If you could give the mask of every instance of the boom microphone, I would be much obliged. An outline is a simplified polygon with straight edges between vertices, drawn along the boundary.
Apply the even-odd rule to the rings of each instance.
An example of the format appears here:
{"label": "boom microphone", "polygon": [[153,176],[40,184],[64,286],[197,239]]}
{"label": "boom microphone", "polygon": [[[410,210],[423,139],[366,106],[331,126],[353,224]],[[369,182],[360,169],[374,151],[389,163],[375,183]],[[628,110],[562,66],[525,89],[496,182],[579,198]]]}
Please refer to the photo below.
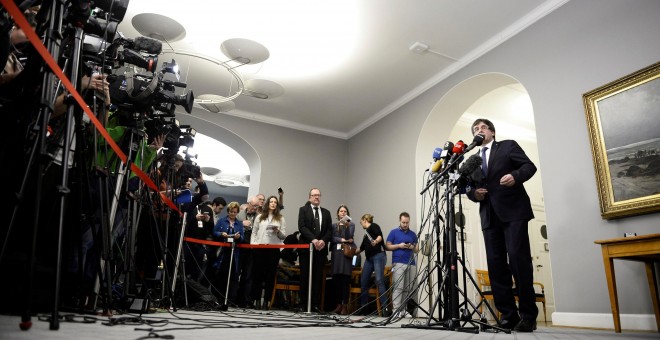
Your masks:
{"label": "boom microphone", "polygon": [[132,48],[137,50],[144,51],[149,54],[160,54],[162,50],[162,43],[154,39],[149,38],[145,37],[138,37],[134,39]]}
{"label": "boom microphone", "polygon": [[459,174],[472,180],[472,181],[479,182],[482,180],[483,176],[481,171],[482,159],[479,155],[475,154],[468,158],[462,165],[458,171]]}

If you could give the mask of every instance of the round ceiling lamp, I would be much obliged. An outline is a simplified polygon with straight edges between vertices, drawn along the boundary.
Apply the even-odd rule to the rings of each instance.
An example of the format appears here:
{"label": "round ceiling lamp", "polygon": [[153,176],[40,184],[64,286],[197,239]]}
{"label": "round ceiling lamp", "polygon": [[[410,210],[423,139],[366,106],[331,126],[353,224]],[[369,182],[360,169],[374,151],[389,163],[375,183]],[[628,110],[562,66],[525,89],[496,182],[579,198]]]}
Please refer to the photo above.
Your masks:
{"label": "round ceiling lamp", "polygon": [[240,38],[232,38],[224,41],[220,47],[224,55],[231,59],[244,64],[257,64],[269,59],[269,52],[267,48],[261,44],[252,40]]}
{"label": "round ceiling lamp", "polygon": [[221,173],[221,170],[217,168],[213,167],[201,167],[200,169],[203,174],[210,176],[216,176]]}
{"label": "round ceiling lamp", "polygon": [[253,97],[261,99],[272,99],[280,96],[284,94],[284,88],[277,83],[269,80],[263,79],[251,79],[245,82],[245,90],[244,94]]}
{"label": "round ceiling lamp", "polygon": [[236,107],[235,103],[231,100],[225,97],[219,95],[209,94],[201,94],[203,95],[196,96],[194,102],[206,110],[215,113],[222,113],[231,111]]}
{"label": "round ceiling lamp", "polygon": [[186,35],[186,31],[184,27],[174,19],[163,15],[152,13],[141,13],[134,16],[131,22],[133,26],[138,32],[144,36],[163,41],[170,42],[174,42],[183,39]]}
{"label": "round ceiling lamp", "polygon": [[229,187],[244,186],[244,183],[239,180],[232,179],[228,178],[217,178],[213,181],[217,184],[223,187]]}

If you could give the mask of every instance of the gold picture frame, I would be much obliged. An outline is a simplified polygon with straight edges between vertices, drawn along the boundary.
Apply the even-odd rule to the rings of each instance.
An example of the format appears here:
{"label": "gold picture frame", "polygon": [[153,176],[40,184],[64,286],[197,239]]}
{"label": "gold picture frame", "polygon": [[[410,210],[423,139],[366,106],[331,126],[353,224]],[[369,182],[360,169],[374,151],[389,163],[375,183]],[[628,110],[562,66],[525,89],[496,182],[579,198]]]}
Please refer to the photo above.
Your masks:
{"label": "gold picture frame", "polygon": [[610,219],[650,213],[660,210],[660,61],[640,70],[584,94],[583,97],[600,203],[601,215],[604,219]]}

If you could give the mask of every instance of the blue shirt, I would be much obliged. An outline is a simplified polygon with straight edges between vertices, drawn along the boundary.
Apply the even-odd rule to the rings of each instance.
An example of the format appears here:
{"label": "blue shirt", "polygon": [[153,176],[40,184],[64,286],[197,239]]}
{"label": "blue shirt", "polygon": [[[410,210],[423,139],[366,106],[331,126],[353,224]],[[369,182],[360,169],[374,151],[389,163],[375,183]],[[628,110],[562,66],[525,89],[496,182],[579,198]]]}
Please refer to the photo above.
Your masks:
{"label": "blue shirt", "polygon": [[[399,227],[398,227],[391,230],[388,236],[386,241],[394,245],[404,243],[417,244],[418,241],[416,233],[410,230],[404,231]],[[413,249],[397,249],[392,251],[392,263],[401,263],[406,264],[415,265],[414,257],[412,256],[414,253]]]}

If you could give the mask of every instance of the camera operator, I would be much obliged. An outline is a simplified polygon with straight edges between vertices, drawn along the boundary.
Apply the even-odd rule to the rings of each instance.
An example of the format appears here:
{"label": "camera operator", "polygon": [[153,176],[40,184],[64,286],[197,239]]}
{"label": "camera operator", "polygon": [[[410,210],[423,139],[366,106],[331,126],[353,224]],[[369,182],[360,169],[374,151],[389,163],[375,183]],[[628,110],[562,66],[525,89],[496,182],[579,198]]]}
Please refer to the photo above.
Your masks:
{"label": "camera operator", "polygon": [[[13,25],[10,31],[8,40],[9,44],[8,49],[8,53],[5,67],[0,75],[0,90],[4,94],[6,87],[5,85],[10,83],[23,70],[24,66],[20,61],[18,57],[22,54],[21,49],[28,41],[25,32],[20,28],[15,25]],[[35,28],[37,24],[36,19],[36,11],[39,9],[30,9],[23,13],[26,19],[31,26]]]}

